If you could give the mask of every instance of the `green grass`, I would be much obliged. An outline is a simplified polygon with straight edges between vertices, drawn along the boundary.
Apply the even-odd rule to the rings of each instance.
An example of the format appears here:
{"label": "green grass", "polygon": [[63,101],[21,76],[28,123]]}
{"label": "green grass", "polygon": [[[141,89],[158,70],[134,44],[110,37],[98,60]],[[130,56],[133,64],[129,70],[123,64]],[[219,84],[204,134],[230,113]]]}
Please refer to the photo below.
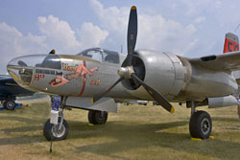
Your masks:
{"label": "green grass", "polygon": [[30,104],[30,106],[17,109],[14,111],[0,111],[0,159],[95,159],[149,159],[215,159],[240,159],[240,123],[237,113],[237,107],[233,107],[216,109],[198,108],[209,112],[212,117],[213,125],[212,135],[216,138],[202,141],[192,141],[189,136],[188,125],[191,110],[175,105],[176,112],[172,115],[168,113],[159,106],[154,106],[150,105],[146,106],[133,105],[127,106],[122,105],[118,114],[113,113],[109,114],[109,119],[106,125],[100,126],[92,126],[88,124],[87,117],[87,111],[74,109],[71,111],[64,111],[64,115],[69,124],[70,130],[68,139],[63,141],[53,143],[53,154],[49,153],[50,142],[46,141],[42,134],[43,125],[49,117],[50,107],[49,103],[44,102]]}

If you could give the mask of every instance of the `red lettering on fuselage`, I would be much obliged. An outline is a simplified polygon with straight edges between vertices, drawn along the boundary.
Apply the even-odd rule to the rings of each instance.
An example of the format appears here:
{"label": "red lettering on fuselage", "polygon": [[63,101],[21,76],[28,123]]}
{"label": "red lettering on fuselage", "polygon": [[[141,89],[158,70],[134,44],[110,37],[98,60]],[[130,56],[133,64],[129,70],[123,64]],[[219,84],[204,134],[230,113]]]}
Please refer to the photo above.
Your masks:
{"label": "red lettering on fuselage", "polygon": [[35,76],[35,80],[37,80],[37,82],[40,78],[44,79],[45,77],[45,75],[41,74],[36,74]]}

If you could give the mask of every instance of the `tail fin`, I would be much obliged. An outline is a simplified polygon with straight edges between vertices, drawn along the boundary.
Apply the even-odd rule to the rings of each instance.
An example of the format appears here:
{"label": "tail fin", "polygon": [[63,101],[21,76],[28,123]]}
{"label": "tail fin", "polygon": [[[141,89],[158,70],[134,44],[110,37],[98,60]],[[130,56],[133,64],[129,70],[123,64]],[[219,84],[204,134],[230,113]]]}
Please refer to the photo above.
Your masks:
{"label": "tail fin", "polygon": [[225,37],[225,41],[223,53],[233,52],[235,51],[239,51],[239,41],[238,36],[234,34],[229,32],[230,33],[226,33]]}

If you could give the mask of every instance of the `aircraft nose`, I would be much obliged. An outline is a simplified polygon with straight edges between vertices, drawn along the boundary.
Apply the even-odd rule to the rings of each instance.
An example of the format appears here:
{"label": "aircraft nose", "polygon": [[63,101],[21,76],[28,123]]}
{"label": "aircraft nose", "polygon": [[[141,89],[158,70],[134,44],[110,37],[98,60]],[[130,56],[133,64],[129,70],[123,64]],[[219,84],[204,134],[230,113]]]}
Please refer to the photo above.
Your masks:
{"label": "aircraft nose", "polygon": [[57,55],[51,54],[45,55],[47,54],[42,54],[40,55],[31,55],[18,57],[10,61],[7,66],[7,69],[9,73],[14,79],[18,84],[26,88],[26,87],[31,85],[34,78],[35,67],[40,68],[43,70],[46,69],[61,69],[61,60],[59,56]]}
{"label": "aircraft nose", "polygon": [[22,60],[20,59],[22,58],[16,58],[12,60],[8,63],[7,68],[7,69],[9,73],[18,84],[23,86],[27,86],[31,84],[33,73],[33,67],[27,65],[27,63]]}

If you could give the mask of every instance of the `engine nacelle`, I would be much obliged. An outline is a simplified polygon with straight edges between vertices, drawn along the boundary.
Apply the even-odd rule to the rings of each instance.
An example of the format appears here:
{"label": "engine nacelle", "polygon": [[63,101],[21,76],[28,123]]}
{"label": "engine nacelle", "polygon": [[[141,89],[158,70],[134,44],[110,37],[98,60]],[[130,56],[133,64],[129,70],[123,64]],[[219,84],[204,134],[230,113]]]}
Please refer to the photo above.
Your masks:
{"label": "engine nacelle", "polygon": [[215,108],[222,107],[233,106],[238,104],[237,100],[234,96],[230,95],[231,96],[222,97],[212,98],[208,98],[208,104],[209,108]]}
{"label": "engine nacelle", "polygon": [[[135,72],[138,76],[141,79],[145,82],[153,87],[170,100],[177,96],[183,87],[184,85],[184,68],[181,61],[180,60],[176,55],[170,53],[150,51],[146,50],[139,50],[141,51],[136,51],[134,54],[133,60],[133,64]],[[122,84],[128,89],[130,93],[136,97],[142,98],[145,99],[151,99],[151,97],[150,96],[146,97],[146,91],[141,87],[137,85],[131,80],[124,80]]]}

